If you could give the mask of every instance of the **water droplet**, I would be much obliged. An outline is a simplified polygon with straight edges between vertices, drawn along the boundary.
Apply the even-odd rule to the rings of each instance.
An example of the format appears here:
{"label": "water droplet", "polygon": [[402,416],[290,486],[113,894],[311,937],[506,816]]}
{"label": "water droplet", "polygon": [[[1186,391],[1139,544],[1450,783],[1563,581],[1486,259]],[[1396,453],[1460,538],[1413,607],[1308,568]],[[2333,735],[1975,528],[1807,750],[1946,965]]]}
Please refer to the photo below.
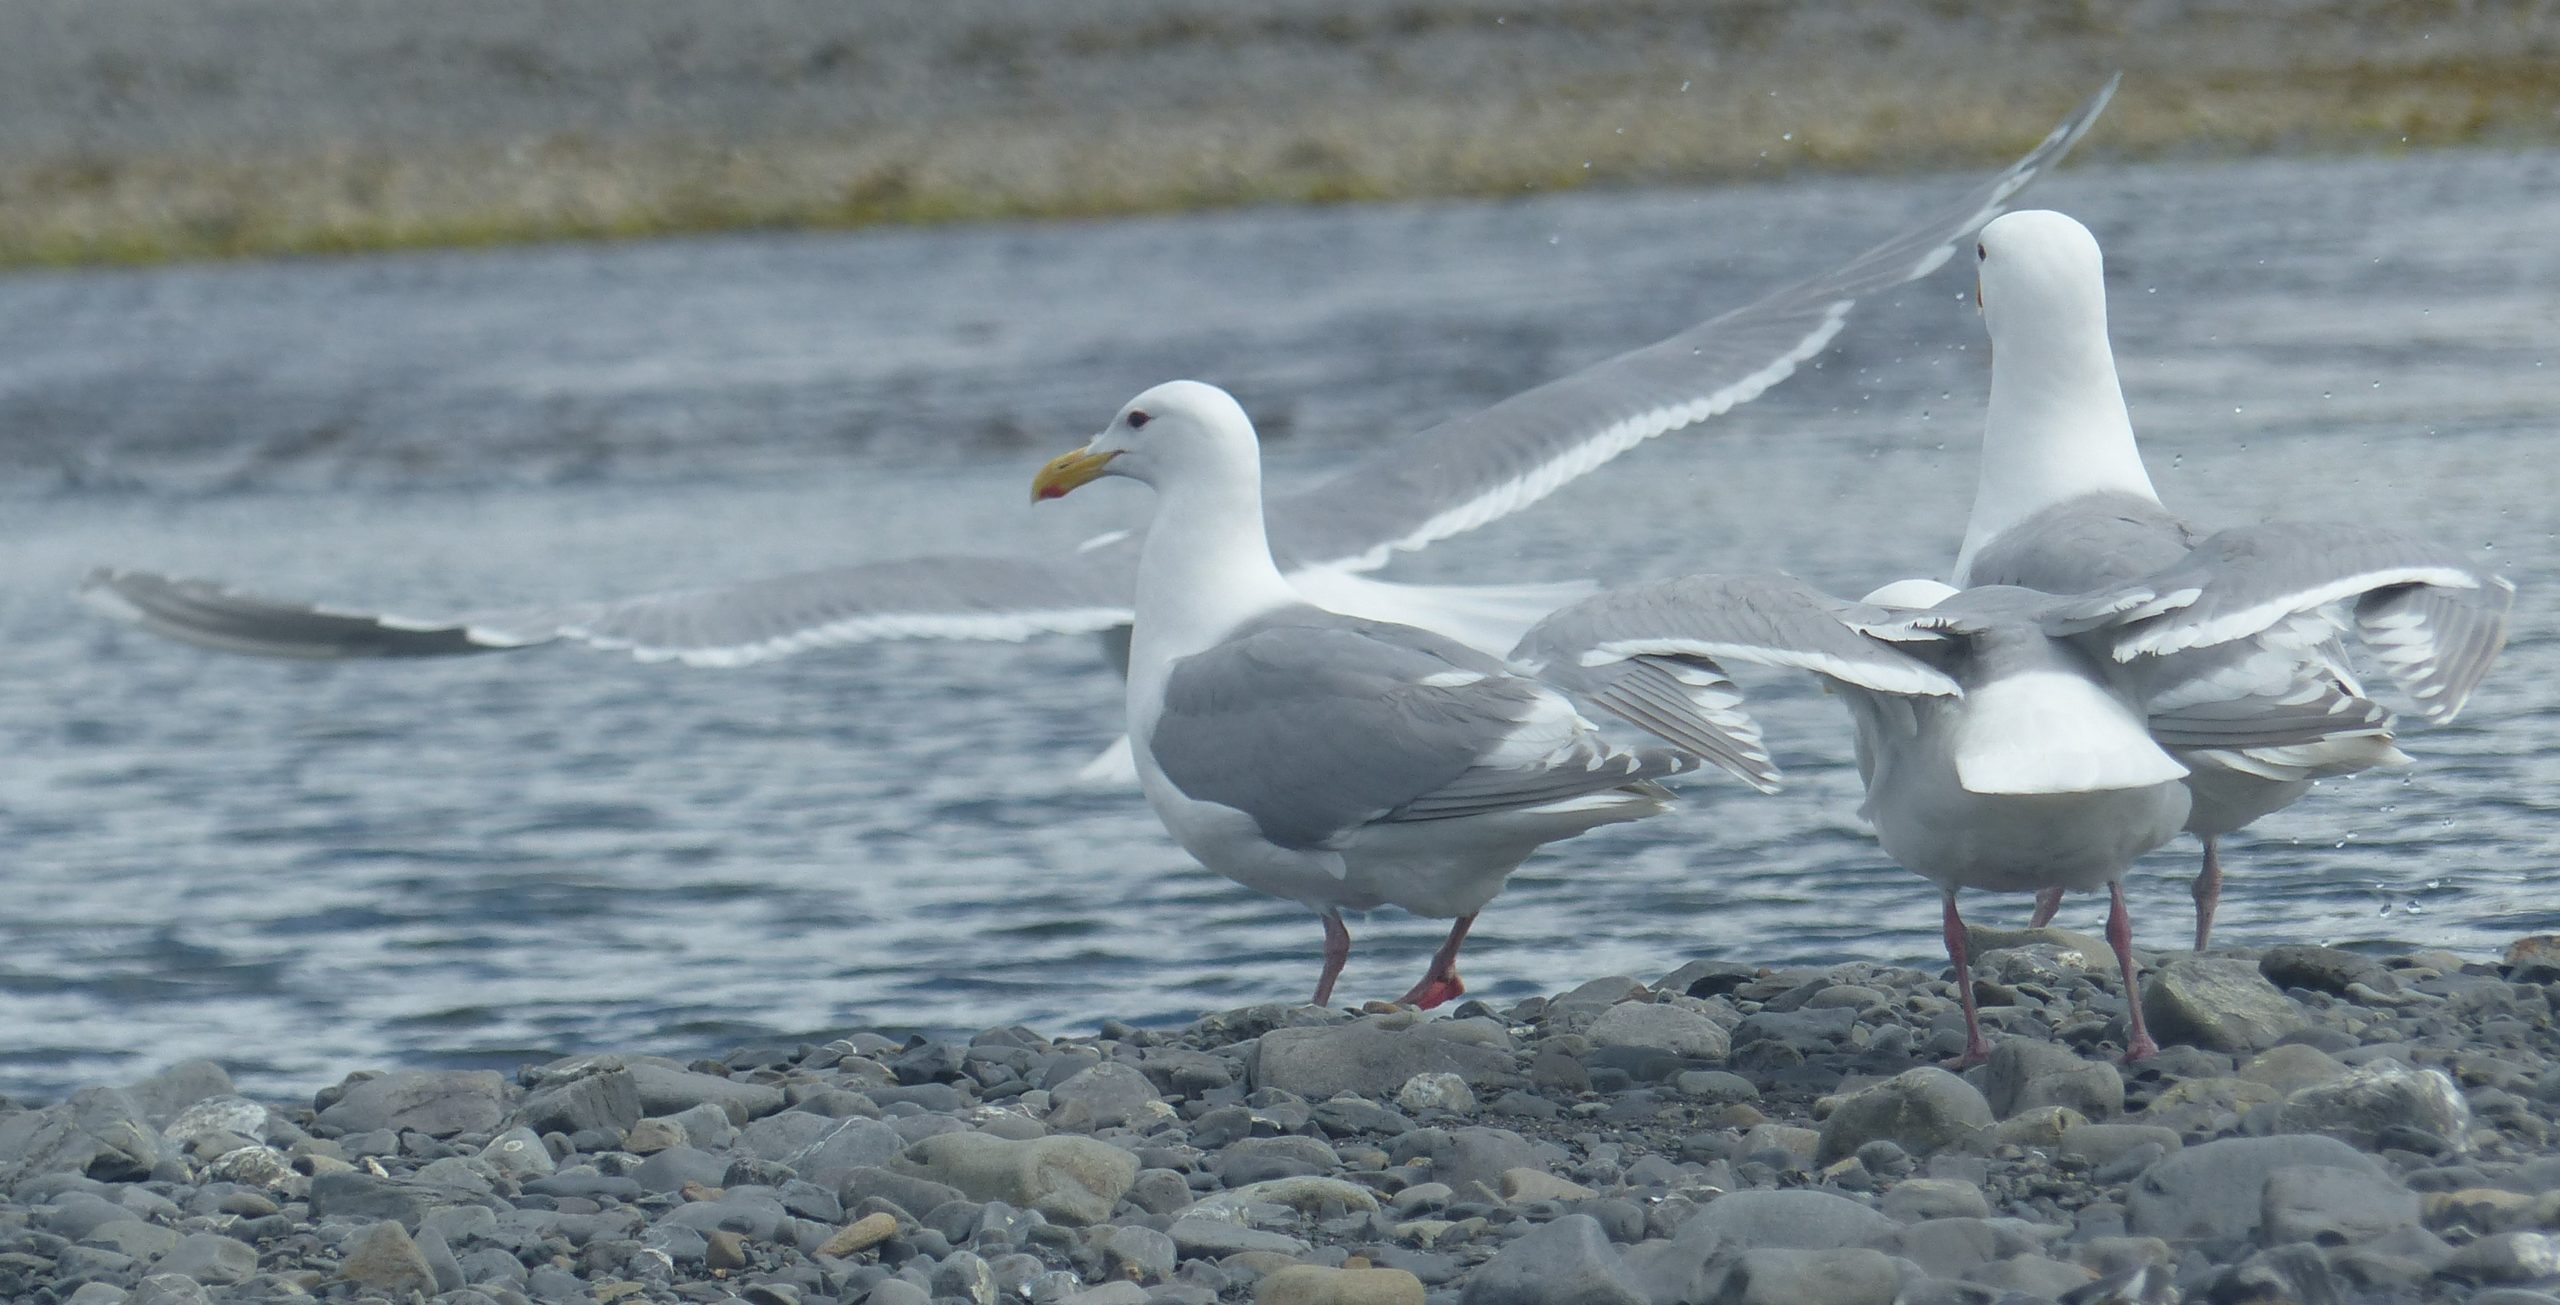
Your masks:
{"label": "water droplet", "polygon": [[1784,132],[1781,137],[1782,141],[1792,141],[1793,137],[1793,132]]}
{"label": "water droplet", "polygon": [[1552,233],[1547,238],[1547,243],[1552,246],[1559,245],[1561,240],[1560,234]]}
{"label": "water droplet", "polygon": [[1680,90],[1681,93],[1686,93],[1690,88],[1692,82],[1685,80],[1681,83]]}

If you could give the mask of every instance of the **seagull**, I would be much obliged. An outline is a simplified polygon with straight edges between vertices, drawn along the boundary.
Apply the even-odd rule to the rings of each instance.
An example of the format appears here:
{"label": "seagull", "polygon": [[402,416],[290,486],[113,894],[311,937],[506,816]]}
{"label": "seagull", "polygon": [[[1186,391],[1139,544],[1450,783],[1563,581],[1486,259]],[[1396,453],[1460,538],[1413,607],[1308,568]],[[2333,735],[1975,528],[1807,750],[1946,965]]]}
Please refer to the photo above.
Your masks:
{"label": "seagull", "polygon": [[[2088,229],[2059,212],[2022,211],[1993,220],[1980,233],[1978,300],[1991,338],[1993,366],[1978,489],[1952,579],[1957,586],[2010,585],[2063,594],[2093,591],[2196,559],[2200,533],[2163,507],[2141,462],[2108,341],[2102,255]],[[2299,577],[2273,576],[2265,600],[2295,611],[2289,623],[2256,639],[2210,642],[2142,662],[2153,733],[2189,770],[2190,810],[2185,827],[2202,841],[2202,866],[2192,885],[2197,952],[2208,946],[2222,880],[2220,838],[2303,797],[2315,779],[2408,762],[2395,743],[2393,716],[2369,700],[2346,661],[2335,616],[2325,609],[2339,580],[2319,557],[2302,557]],[[2464,611],[2398,611],[2370,619],[2408,623],[2397,638],[2359,613],[2365,639],[2395,672],[2421,662],[2474,678],[2418,685],[2413,692],[2420,713],[2433,724],[2451,720],[2503,640],[2510,585],[2457,589]],[[2297,743],[2241,745],[2255,717],[2296,715],[2313,708],[2341,719],[2361,713],[2368,725]],[[2040,896],[2033,923],[2046,924],[2060,904],[2059,889]],[[2461,641],[2451,648],[2429,644],[2421,629]]]}
{"label": "seagull", "polygon": [[1138,480],[1155,490],[1156,506],[1137,559],[1134,625],[1126,676],[1127,731],[1143,793],[1177,843],[1207,867],[1251,889],[1304,904],[1321,916],[1326,943],[1313,1003],[1326,1005],[1350,950],[1341,912],[1391,903],[1419,915],[1456,920],[1425,975],[1400,1001],[1429,1009],[1465,991],[1455,961],[1472,921],[1540,845],[1666,810],[1671,794],[1655,782],[1698,763],[1669,749],[1631,751],[1609,746],[1561,693],[1506,670],[1499,659],[1427,630],[1340,613],[1310,602],[1276,563],[1264,525],[1258,442],[1247,414],[1223,389],[1177,380],[1139,394],[1088,445],[1048,462],[1034,478],[1035,503],[1109,476]]}
{"label": "seagull", "polygon": [[[1368,577],[1392,558],[1521,510],[1645,440],[1706,421],[1759,396],[1830,344],[1859,300],[1934,272],[2020,189],[2057,164],[2092,124],[2116,87],[2112,79],[2022,158],[1917,225],[1834,267],[1663,339],[1379,447],[1327,478],[1269,501],[1266,523],[1277,564],[1301,592],[1338,612],[1430,628],[1490,654],[1505,651],[1532,620],[1592,587],[1581,582],[1470,587],[1407,585]],[[1112,664],[1126,657],[1140,543],[1124,533],[1095,538],[1074,555],[932,555],[866,562],[732,584],[611,600],[499,608],[448,617],[417,617],[265,597],[214,582],[106,567],[88,576],[81,594],[92,607],[167,637],[230,653],[303,658],[394,658],[460,655],[567,642],[699,666],[734,667],[824,647],[904,637],[1019,641],[1042,634],[1099,634]],[[1128,775],[1125,739],[1085,768],[1090,780]]]}
{"label": "seagull", "polygon": [[[1962,590],[1931,580],[1896,581],[1851,604],[1786,577],[1698,575],[1604,593],[1552,612],[1513,650],[1512,663],[1766,789],[1778,777],[1722,661],[1811,671],[1849,707],[1866,799],[1861,809],[1890,857],[1941,887],[1943,932],[1967,1026],[1960,1067],[1989,1058],[1975,1007],[1958,890],[2007,892],[2109,889],[2107,932],[2128,997],[2127,1061],[2157,1052],[2144,1023],[2122,876],[2136,859],[2170,840],[2193,820],[2193,766],[2175,745],[2197,736],[2184,662],[2242,660],[2298,645],[2305,615],[2352,603],[2357,632],[2406,692],[2449,715],[2476,686],[2502,641],[2511,586],[2445,550],[2388,530],[2332,525],[2262,525],[2211,535],[2160,572],[2068,597],[2000,584]],[[2382,708],[2361,698],[2304,693],[2215,719],[2218,750],[2309,749],[2370,733]]]}

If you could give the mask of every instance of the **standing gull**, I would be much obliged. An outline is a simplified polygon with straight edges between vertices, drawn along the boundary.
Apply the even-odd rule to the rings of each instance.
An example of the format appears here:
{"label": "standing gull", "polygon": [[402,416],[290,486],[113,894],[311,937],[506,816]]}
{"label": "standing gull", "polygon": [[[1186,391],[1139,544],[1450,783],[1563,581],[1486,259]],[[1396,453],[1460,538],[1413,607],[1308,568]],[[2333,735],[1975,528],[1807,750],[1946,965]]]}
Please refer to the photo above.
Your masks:
{"label": "standing gull", "polygon": [[[2058,162],[2095,119],[2114,89],[2112,80],[2019,161],[1919,224],[1846,262],[1666,338],[1380,447],[1322,482],[1271,499],[1267,522],[1274,558],[1296,586],[1337,611],[1425,626],[1491,653],[1506,649],[1530,621],[1588,586],[1430,587],[1368,578],[1395,555],[1480,526],[1526,507],[1644,440],[1708,420],[1763,393],[1830,344],[1858,300],[1933,272],[2017,191]],[[604,601],[513,607],[429,620],[265,598],[209,582],[113,568],[93,572],[83,591],[94,606],[165,636],[232,653],[322,658],[446,656],[568,641],[701,666],[737,666],[821,647],[895,638],[1022,639],[1049,633],[1100,633],[1113,657],[1125,649],[1138,551],[1135,540],[1105,535],[1071,558],[1042,555],[922,556],[862,563],[728,585]]]}
{"label": "standing gull", "polygon": [[1136,561],[1134,629],[1127,670],[1127,728],[1143,792],[1177,842],[1209,868],[1252,889],[1305,904],[1322,916],[1326,943],[1314,1003],[1326,1004],[1350,950],[1340,911],[1386,904],[1456,921],[1425,975],[1401,1000],[1428,1009],[1463,992],[1455,958],[1476,915],[1538,846],[1608,824],[1660,813],[1671,796],[1654,781],[1697,764],[1670,750],[1623,751],[1606,744],[1561,694],[1506,671],[1498,659],[1423,629],[1341,614],[1308,602],[1275,562],[1264,525],[1258,446],[1247,415],[1222,389],[1178,380],[1139,394],[1087,446],[1047,463],[1034,479],[1034,500],[1058,497],[1101,477],[1130,477],[1155,490],[1155,512]]}
{"label": "standing gull", "polygon": [[[2140,459],[2108,341],[2102,255],[2087,229],[2058,212],[2030,211],[2007,215],[1985,226],[1978,244],[1979,300],[1992,343],[1992,379],[1977,494],[1953,578],[1958,586],[2015,585],[2052,593],[2085,593],[2191,561],[2181,585],[2211,581],[2193,529],[2163,508]],[[2221,887],[2220,838],[2304,796],[2314,780],[2407,761],[2394,743],[2392,715],[2369,701],[2345,661],[2337,622],[2316,603],[2298,603],[2336,580],[2320,557],[2305,555],[2298,575],[2262,572],[2265,602],[2299,608],[2293,619],[2252,639],[2200,644],[2141,662],[2154,733],[2188,769],[2192,805],[2185,827],[2203,843],[2202,867],[2193,884],[2196,950],[2207,947]],[[2420,612],[2393,603],[2355,613],[2360,632],[2395,675],[2414,664],[2433,666],[2442,678],[2412,686],[2418,711],[2435,724],[2451,720],[2503,641],[2510,586],[2449,589],[2422,601],[2452,605]],[[2290,717],[2317,710],[2340,720],[2361,716],[2365,726],[2298,743],[2243,745],[2259,716]],[[2059,889],[2040,897],[2035,923],[2048,921],[2061,900]],[[2396,559],[2386,548],[2373,561],[2384,568]]]}
{"label": "standing gull", "polygon": [[[1959,591],[1931,580],[1899,581],[1850,604],[1788,579],[1701,575],[1609,592],[1556,611],[1525,635],[1513,662],[1763,786],[1776,778],[1721,660],[1805,669],[1820,677],[1851,710],[1867,817],[1889,856],[1941,887],[1943,931],[1966,1021],[1961,1065],[1988,1058],[1975,1006],[1957,891],[2110,890],[2107,932],[2128,996],[2127,1060],[2157,1050],[2144,1025],[2121,877],[2136,858],[2172,839],[2191,819],[2191,768],[2169,744],[2190,737],[2187,680],[2167,666],[2283,645],[2311,612],[2352,601],[2362,638],[2413,698],[2457,709],[2494,654],[2509,588],[2450,553],[2389,532],[2342,526],[2272,526],[2231,530],[2207,539],[2164,571],[2084,595],[2060,596],[2004,585]],[[2218,748],[2315,748],[2369,731],[2373,704],[2311,695],[2218,719]]]}

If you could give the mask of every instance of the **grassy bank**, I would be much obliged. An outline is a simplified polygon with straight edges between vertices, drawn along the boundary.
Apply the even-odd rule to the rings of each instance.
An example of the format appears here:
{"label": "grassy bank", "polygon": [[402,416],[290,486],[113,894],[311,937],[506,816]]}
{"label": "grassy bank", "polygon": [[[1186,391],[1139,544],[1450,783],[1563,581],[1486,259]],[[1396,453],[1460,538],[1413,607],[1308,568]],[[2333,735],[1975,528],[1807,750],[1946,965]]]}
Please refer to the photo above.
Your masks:
{"label": "grassy bank", "polygon": [[61,265],[799,227],[1151,212],[1235,204],[1520,193],[1578,186],[1758,178],[1802,168],[1881,170],[1984,165],[2015,155],[2115,68],[2127,83],[2086,149],[2118,158],[2560,142],[2560,10],[2335,0],[2286,6],[2113,6],[1955,0],[1925,6],[1606,2],[1373,4],[1296,0],[1250,9],[1191,3],[961,3],[891,16],[781,0],[707,13],[672,4],[570,0],[534,9],[469,0],[419,13],[377,0],[310,9],[291,0],[208,0],[150,23],[153,5],[89,6],[45,0],[1,18],[0,73],[0,265]]}

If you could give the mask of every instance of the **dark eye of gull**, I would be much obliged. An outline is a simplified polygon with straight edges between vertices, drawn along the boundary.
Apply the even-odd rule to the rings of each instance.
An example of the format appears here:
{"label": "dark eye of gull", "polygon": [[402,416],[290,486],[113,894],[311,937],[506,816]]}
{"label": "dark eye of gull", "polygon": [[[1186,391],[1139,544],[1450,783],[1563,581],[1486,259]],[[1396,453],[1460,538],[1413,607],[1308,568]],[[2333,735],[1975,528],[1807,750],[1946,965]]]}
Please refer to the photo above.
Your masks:
{"label": "dark eye of gull", "polygon": [[1133,429],[1144,427],[1151,419],[1150,414],[1141,410],[1132,410],[1127,414],[1126,424]]}
{"label": "dark eye of gull", "polygon": [[1977,243],[1977,261],[1983,261],[1987,260],[1987,249],[1983,244]]}

